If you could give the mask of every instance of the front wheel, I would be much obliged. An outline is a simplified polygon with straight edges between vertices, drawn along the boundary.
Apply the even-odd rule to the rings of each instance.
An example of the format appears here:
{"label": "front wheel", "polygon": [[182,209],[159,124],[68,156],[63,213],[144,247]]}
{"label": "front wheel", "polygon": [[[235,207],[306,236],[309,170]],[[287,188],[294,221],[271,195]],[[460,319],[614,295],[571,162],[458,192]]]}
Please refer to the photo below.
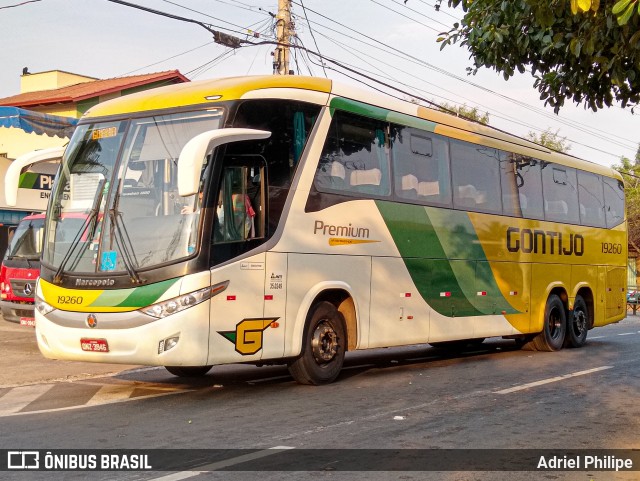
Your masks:
{"label": "front wheel", "polygon": [[556,351],[561,350],[564,344],[567,325],[567,317],[564,304],[558,295],[552,294],[548,299],[545,308],[543,330],[532,341],[536,350],[541,351]]}
{"label": "front wheel", "polygon": [[569,314],[569,319],[566,336],[565,345],[569,347],[582,347],[586,342],[589,326],[589,313],[587,305],[584,299],[579,294],[575,299],[573,312]]}
{"label": "front wheel", "polygon": [[292,376],[298,383],[315,385],[328,384],[335,380],[340,372],[344,360],[346,341],[343,316],[331,302],[319,302],[311,310],[307,318],[303,340],[302,354],[288,366]]}
{"label": "front wheel", "polygon": [[176,376],[181,377],[201,377],[207,374],[212,367],[213,366],[165,366],[165,369],[170,373]]}

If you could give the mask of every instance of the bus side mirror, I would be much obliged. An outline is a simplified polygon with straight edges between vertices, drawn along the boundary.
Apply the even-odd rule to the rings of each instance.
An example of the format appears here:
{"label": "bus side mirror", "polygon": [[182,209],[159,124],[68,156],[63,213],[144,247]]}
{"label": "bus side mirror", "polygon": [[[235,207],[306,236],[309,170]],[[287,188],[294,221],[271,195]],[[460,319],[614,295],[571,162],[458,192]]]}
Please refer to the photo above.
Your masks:
{"label": "bus side mirror", "polygon": [[202,168],[206,155],[210,153],[217,147],[227,143],[248,140],[257,140],[267,138],[271,136],[271,132],[260,130],[240,128],[229,128],[209,131],[199,134],[188,141],[181,151],[178,160],[178,189],[179,195],[184,197],[198,193],[201,173]]}
{"label": "bus side mirror", "polygon": [[16,206],[21,173],[24,168],[34,164],[62,159],[65,148],[63,147],[51,148],[33,151],[16,158],[7,169],[5,179],[5,198],[7,206]]}

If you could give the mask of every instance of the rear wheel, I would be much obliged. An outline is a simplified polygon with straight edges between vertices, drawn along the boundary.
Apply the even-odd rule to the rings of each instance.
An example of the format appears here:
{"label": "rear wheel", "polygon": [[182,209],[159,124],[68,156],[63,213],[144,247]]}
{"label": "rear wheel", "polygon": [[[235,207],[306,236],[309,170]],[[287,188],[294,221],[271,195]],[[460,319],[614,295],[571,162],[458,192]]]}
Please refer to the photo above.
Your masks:
{"label": "rear wheel", "polygon": [[573,313],[570,313],[565,342],[565,345],[571,347],[582,347],[586,342],[589,326],[589,313],[587,305],[584,299],[579,295],[575,297]]}
{"label": "rear wheel", "polygon": [[563,348],[567,325],[567,317],[564,304],[558,295],[552,294],[548,299],[545,308],[543,330],[532,341],[534,348],[539,351],[557,351]]}
{"label": "rear wheel", "polygon": [[206,375],[213,366],[165,366],[165,369],[170,373],[176,376],[181,377],[200,377]]}
{"label": "rear wheel", "polygon": [[289,370],[294,379],[301,384],[321,385],[332,382],[339,374],[343,364],[346,344],[346,338],[344,326],[344,318],[334,305],[328,302],[320,302],[311,309],[307,319],[303,341],[302,354],[289,365]]}

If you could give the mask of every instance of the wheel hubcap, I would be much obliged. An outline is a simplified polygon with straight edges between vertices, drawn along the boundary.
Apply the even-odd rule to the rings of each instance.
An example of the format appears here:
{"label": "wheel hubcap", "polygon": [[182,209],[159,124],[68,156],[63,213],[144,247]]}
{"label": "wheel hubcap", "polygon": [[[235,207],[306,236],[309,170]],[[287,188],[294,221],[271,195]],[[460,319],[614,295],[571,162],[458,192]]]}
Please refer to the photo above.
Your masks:
{"label": "wheel hubcap", "polygon": [[549,331],[550,335],[553,339],[557,339],[561,334],[561,326],[562,324],[560,315],[557,309],[555,307],[551,312],[549,316]]}
{"label": "wheel hubcap", "polygon": [[314,332],[311,343],[313,355],[317,362],[322,363],[326,363],[332,360],[336,356],[338,349],[338,339],[336,333],[331,326],[326,322],[324,321],[319,323]]}
{"label": "wheel hubcap", "polygon": [[578,310],[580,311],[574,311],[573,321],[573,325],[574,331],[577,335],[579,335],[586,330],[586,316],[584,311]]}

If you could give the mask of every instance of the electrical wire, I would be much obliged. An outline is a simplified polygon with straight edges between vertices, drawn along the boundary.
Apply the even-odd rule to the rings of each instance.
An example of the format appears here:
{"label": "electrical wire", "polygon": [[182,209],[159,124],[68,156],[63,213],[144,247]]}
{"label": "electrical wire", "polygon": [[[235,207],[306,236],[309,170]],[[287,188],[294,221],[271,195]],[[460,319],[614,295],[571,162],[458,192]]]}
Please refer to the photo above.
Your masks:
{"label": "electrical wire", "polygon": [[[314,42],[315,47],[317,52],[320,52],[317,42],[314,35],[313,30],[307,16],[306,9],[303,0],[299,0],[302,7],[305,18],[307,20],[307,24],[309,28],[310,33]],[[323,66],[323,71],[325,75],[326,78],[328,78],[326,71]]]}
{"label": "electrical wire", "polygon": [[[440,68],[423,61],[378,40],[330,18],[314,10],[307,8],[307,10],[344,28],[387,48],[389,50],[382,50],[388,53],[390,50],[404,58],[404,59],[423,66],[472,86],[516,104],[528,110],[551,119],[555,122],[567,125],[575,129],[604,139],[610,141],[612,137],[616,137],[630,144],[633,143],[631,140],[611,134],[609,137],[602,137],[602,131],[577,126],[575,122],[571,122],[560,118],[551,114],[545,110],[525,103],[494,91],[483,86],[476,84]],[[335,32],[366,44],[371,45],[352,36],[323,25],[324,28],[328,28]],[[293,4],[299,4],[293,0]],[[615,155],[610,153],[608,155]]]}

